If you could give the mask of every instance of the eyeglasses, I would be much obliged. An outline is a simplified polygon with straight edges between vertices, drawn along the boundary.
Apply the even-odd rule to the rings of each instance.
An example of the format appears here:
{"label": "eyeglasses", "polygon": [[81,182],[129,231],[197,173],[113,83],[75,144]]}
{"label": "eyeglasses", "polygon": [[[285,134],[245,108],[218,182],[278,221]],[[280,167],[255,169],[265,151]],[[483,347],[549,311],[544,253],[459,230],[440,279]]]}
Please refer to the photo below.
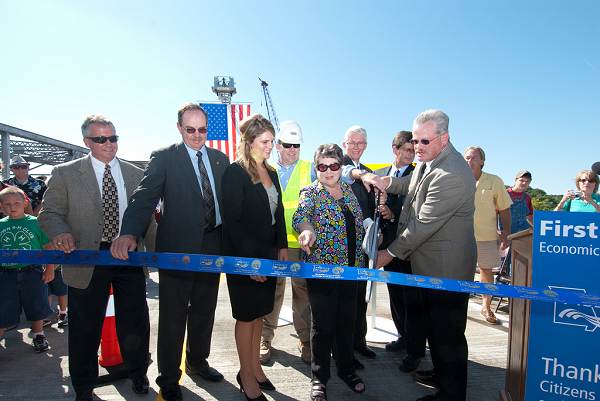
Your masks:
{"label": "eyeglasses", "polygon": [[348,147],[361,147],[366,146],[366,142],[345,142]]}
{"label": "eyeglasses", "polygon": [[206,134],[207,132],[207,127],[201,127],[197,128],[191,127],[185,127],[185,131],[189,134],[194,134],[197,130],[199,134]]}
{"label": "eyeglasses", "polygon": [[[402,149],[402,148],[404,144],[394,144],[393,146],[398,150]],[[414,150],[411,146],[411,148],[405,149],[405,150],[409,151],[414,152]],[[412,142],[408,141],[410,142],[404,142],[407,143],[411,143],[412,145]]]}
{"label": "eyeglasses", "polygon": [[584,182],[595,183],[596,181],[592,179],[584,178],[580,179],[579,178],[578,182]]}
{"label": "eyeglasses", "polygon": [[317,166],[317,170],[320,172],[326,172],[328,168],[329,169],[334,172],[339,170],[341,166],[340,163],[334,163],[329,165],[323,164],[318,164]]}
{"label": "eyeglasses", "polygon": [[93,142],[97,144],[103,144],[107,142],[108,141],[111,143],[115,143],[119,140],[117,135],[113,135],[111,136],[104,136],[90,137],[86,137],[89,139]]}
{"label": "eyeglasses", "polygon": [[15,169],[28,169],[29,167],[29,165],[27,164],[25,165],[16,165],[10,166],[10,168]]}
{"label": "eyeglasses", "polygon": [[286,149],[292,148],[298,149],[300,148],[300,144],[281,143],[280,144]]}
{"label": "eyeglasses", "polygon": [[414,145],[422,144],[423,145],[428,145],[435,140],[440,138],[441,136],[442,135],[437,135],[435,138],[431,139],[420,139],[422,140],[414,139],[410,140],[410,143]]}

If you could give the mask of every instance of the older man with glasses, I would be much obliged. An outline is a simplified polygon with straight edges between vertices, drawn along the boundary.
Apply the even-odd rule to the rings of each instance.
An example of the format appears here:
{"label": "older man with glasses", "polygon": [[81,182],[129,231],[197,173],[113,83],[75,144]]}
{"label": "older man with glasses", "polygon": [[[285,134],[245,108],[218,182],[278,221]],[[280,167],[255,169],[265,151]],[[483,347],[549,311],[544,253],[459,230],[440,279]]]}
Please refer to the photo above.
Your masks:
{"label": "older man with glasses", "polygon": [[[442,110],[426,110],[418,115],[413,122],[413,142],[418,163],[413,174],[403,178],[379,177],[373,174],[363,174],[362,180],[390,193],[407,195],[399,219],[396,237],[388,247],[378,252],[378,266],[386,266],[394,257],[410,261],[413,272],[418,275],[463,280],[473,280],[477,256],[473,222],[475,191],[475,179],[466,162],[451,144],[448,130],[449,118]],[[430,371],[416,371],[414,380],[439,388],[438,392],[420,397],[418,401],[442,400],[447,401],[462,401],[466,400],[468,357],[468,347],[465,334],[469,296],[465,293],[420,288],[424,320],[434,369]]]}
{"label": "older man with glasses", "polygon": [[[144,176],[134,194],[123,219],[123,226],[119,237],[113,243],[111,250],[113,256],[119,259],[128,259],[128,252],[135,249],[136,239],[142,236],[146,222],[152,218],[157,204],[162,199],[162,216],[157,225],[156,252],[192,253],[218,255],[222,254],[222,201],[221,180],[229,161],[224,153],[206,146],[209,120],[207,112],[196,103],[186,103],[178,110],[176,127],[183,141],[153,152]],[[159,376],[156,380],[165,401],[179,401],[183,397],[179,383],[181,376],[180,365],[186,329],[187,337],[185,368],[187,374],[200,377],[207,381],[218,382],[223,380],[223,375],[208,364],[220,277],[219,273],[177,271],[159,268],[159,291],[158,364]]]}
{"label": "older man with glasses", "polygon": [[[298,123],[290,120],[282,123],[277,138],[276,148],[278,155],[278,161],[276,167],[281,185],[288,244],[288,259],[294,261],[301,261],[300,248],[298,241],[298,233],[292,228],[292,217],[298,206],[300,190],[309,185],[317,178],[312,162],[299,159],[302,140],[302,130]],[[292,278],[292,315],[294,327],[299,339],[298,347],[302,361],[308,364],[311,362],[310,333],[311,323],[311,313],[305,279],[297,278]],[[271,345],[278,322],[284,296],[286,279],[280,277],[277,282],[274,307],[272,312],[263,318],[263,324],[260,348],[260,363],[265,364],[271,359],[272,353]]]}
{"label": "older man with glasses", "polygon": [[[103,116],[91,115],[84,120],[81,128],[84,142],[91,152],[82,158],[56,166],[52,172],[38,218],[40,225],[57,249],[69,253],[76,249],[93,250],[108,250],[113,240],[118,234],[128,201],[143,176],[141,169],[116,157],[118,146],[118,140],[113,123]],[[97,383],[98,369],[97,355],[110,287],[113,286],[116,315],[116,329],[123,360],[133,384],[133,392],[147,395],[149,388],[147,375],[149,346],[149,315],[146,299],[146,284],[144,271],[140,267],[70,265],[63,270],[64,281],[67,285],[70,300],[68,349],[69,355],[69,370],[77,401],[93,401],[93,389]],[[145,232],[149,225],[148,219],[143,227]]]}
{"label": "older man with glasses", "polygon": [[[353,125],[346,130],[342,146],[344,150],[343,166],[343,171],[342,175],[345,182],[351,185],[352,190],[358,200],[364,218],[373,218],[376,205],[374,191],[370,191],[359,181],[355,181],[365,174],[373,171],[359,161],[367,147],[367,131],[362,127],[357,125]],[[354,348],[356,352],[370,359],[375,358],[376,354],[372,349],[368,347],[366,342],[367,326],[366,316],[367,304],[365,300],[366,292],[366,282],[362,282],[358,284],[357,293],[356,322],[354,332]],[[361,362],[354,358],[355,368],[360,369],[364,368]]]}

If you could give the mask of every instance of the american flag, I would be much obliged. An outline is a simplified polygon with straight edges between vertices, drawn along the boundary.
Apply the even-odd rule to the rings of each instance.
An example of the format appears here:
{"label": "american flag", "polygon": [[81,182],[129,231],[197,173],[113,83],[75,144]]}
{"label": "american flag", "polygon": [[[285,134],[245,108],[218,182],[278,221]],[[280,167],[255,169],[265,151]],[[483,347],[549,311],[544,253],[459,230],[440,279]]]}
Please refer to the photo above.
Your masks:
{"label": "american flag", "polygon": [[207,127],[208,129],[206,146],[223,151],[232,162],[236,159],[236,148],[239,138],[239,122],[250,114],[250,104],[235,104],[213,103],[201,103],[200,106],[208,113],[208,120]]}

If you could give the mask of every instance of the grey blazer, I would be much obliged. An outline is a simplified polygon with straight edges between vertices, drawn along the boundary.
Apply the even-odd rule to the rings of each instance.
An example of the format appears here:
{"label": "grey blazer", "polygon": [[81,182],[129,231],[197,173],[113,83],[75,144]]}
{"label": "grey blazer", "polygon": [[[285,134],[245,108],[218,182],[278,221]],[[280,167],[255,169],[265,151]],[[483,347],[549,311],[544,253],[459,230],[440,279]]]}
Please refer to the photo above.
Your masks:
{"label": "grey blazer", "polygon": [[[39,224],[50,239],[62,233],[71,233],[76,241],[76,248],[83,250],[98,250],[102,236],[103,218],[102,214],[101,195],[93,169],[90,156],[88,155],[82,158],[59,165],[54,168],[42,201],[42,207],[38,217]],[[71,265],[63,269],[64,281],[70,286],[83,289],[87,288],[92,277],[94,266],[90,265]],[[118,158],[128,198],[131,196],[143,176],[143,171],[137,167]]]}
{"label": "grey blazer", "polygon": [[430,171],[420,180],[420,172],[424,163],[418,163],[411,177],[393,178],[387,192],[406,195],[399,219],[397,237],[388,248],[393,254],[402,259],[410,259],[412,269],[415,274],[473,281],[477,256],[473,225],[475,184],[475,180],[471,171],[461,155],[449,142],[446,147],[432,163]]}

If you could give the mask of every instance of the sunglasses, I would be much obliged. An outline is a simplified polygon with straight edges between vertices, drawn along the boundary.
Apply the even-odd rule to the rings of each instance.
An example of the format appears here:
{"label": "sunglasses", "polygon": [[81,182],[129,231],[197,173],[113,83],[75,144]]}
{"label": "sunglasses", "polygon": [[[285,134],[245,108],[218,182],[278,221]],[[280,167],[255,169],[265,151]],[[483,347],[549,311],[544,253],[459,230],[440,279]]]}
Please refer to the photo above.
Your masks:
{"label": "sunglasses", "polygon": [[442,136],[440,135],[439,135],[434,138],[430,140],[431,139],[420,139],[422,140],[414,139],[410,140],[410,143],[414,145],[422,144],[423,145],[428,145],[435,140],[440,138]]}
{"label": "sunglasses", "polygon": [[298,149],[300,148],[300,144],[281,143],[282,147],[285,147],[283,148],[288,149],[294,147],[292,148]]}
{"label": "sunglasses", "polygon": [[318,164],[317,166],[317,170],[320,172],[326,172],[328,168],[329,169],[334,172],[339,170],[341,166],[340,163],[334,163],[330,165],[322,164]]}
{"label": "sunglasses", "polygon": [[28,169],[29,167],[28,163],[27,165],[16,165],[10,166],[10,168],[15,169]]}
{"label": "sunglasses", "polygon": [[194,134],[197,130],[199,134],[206,134],[207,132],[207,127],[200,127],[196,129],[197,128],[191,127],[185,127],[185,131],[189,134]]}
{"label": "sunglasses", "polygon": [[93,142],[97,144],[103,144],[107,142],[108,141],[111,143],[115,143],[119,140],[117,135],[113,135],[111,136],[104,136],[90,137],[86,137],[89,139]]}
{"label": "sunglasses", "polygon": [[579,179],[578,182],[584,182],[595,183],[596,181],[592,179],[582,178],[583,179]]}

